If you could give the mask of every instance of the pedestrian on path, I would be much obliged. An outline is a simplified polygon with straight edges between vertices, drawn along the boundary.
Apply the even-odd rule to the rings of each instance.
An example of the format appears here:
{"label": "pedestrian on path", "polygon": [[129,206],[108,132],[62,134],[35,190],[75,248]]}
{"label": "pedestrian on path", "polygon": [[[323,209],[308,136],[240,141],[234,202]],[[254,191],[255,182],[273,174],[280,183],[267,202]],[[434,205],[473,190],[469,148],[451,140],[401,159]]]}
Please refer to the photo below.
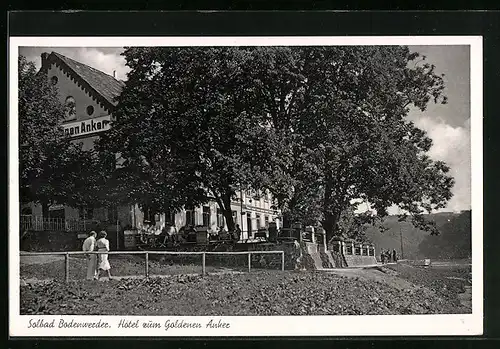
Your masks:
{"label": "pedestrian on path", "polygon": [[[97,275],[97,279],[99,279],[101,270],[106,271],[108,275],[108,278],[111,279],[110,269],[111,269],[108,259],[108,254],[104,253],[103,254],[99,254],[99,261]],[[109,252],[110,248],[109,247],[109,240],[106,239],[107,235],[106,231],[101,231],[99,235],[99,238],[96,243],[97,249],[100,252]]]}
{"label": "pedestrian on path", "polygon": [[[86,253],[87,263],[87,268],[86,279],[91,280],[96,278],[97,271],[96,266],[97,268],[97,258],[96,254]],[[96,240],[96,231],[91,231],[89,235],[85,240],[81,249],[85,252],[92,252],[95,250]]]}
{"label": "pedestrian on path", "polygon": [[395,249],[393,249],[392,254],[392,256],[393,262],[397,262],[397,253]]}

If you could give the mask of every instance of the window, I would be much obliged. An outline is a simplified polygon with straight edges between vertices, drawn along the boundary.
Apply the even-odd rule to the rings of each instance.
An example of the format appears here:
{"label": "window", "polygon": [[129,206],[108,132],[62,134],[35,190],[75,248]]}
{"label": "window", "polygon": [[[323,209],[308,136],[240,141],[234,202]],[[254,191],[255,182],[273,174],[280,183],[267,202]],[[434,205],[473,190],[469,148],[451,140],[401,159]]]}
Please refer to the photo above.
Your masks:
{"label": "window", "polygon": [[76,103],[74,97],[70,96],[69,95],[66,99],[65,104],[65,114],[66,120],[72,120],[76,119]]}
{"label": "window", "polygon": [[266,191],[266,199],[267,201],[271,201],[272,197],[271,199],[271,193],[268,191]]}
{"label": "window", "polygon": [[143,206],[144,217],[144,221],[149,221],[149,223],[153,223],[156,222],[156,216],[152,209],[148,208],[150,207],[145,206],[144,208]]}
{"label": "window", "polygon": [[253,195],[253,199],[256,201],[259,201],[261,197],[261,193],[260,191],[256,191]]}
{"label": "window", "polygon": [[260,214],[256,214],[256,228],[257,230],[261,229],[261,218]]}
{"label": "window", "polygon": [[247,215],[247,225],[248,237],[251,238],[252,234],[252,220],[249,212]]}
{"label": "window", "polygon": [[56,85],[58,82],[58,80],[57,76],[53,76],[52,75],[51,80],[52,85]]}
{"label": "window", "polygon": [[192,210],[186,210],[186,225],[195,225],[195,218],[194,211]]}
{"label": "window", "polygon": [[167,211],[166,210],[165,215],[166,224],[175,224],[175,212],[173,211]]}
{"label": "window", "polygon": [[222,213],[222,210],[218,209],[217,210],[217,226],[219,227],[224,226],[225,220],[224,222],[224,217]]}
{"label": "window", "polygon": [[265,226],[268,227],[269,225],[269,216],[265,215],[264,218],[265,222]]}
{"label": "window", "polygon": [[87,106],[86,110],[88,115],[91,116],[94,112],[94,107],[92,105],[88,105],[90,106]]}
{"label": "window", "polygon": [[204,206],[203,209],[203,226],[208,227],[210,226],[210,207],[206,206]]}

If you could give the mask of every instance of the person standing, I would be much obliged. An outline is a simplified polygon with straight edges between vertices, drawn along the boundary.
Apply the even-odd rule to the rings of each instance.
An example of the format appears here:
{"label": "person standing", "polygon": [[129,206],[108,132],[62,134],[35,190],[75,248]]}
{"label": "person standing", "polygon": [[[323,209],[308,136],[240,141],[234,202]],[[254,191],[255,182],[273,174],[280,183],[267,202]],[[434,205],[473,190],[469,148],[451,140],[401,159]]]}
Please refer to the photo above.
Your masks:
{"label": "person standing", "polygon": [[385,264],[385,252],[382,248],[381,253],[381,254],[380,257],[381,255],[381,260],[382,264]]}
{"label": "person standing", "polygon": [[[86,279],[91,280],[96,278],[97,270],[96,271],[97,263],[97,254],[88,253],[86,254],[87,262],[87,268]],[[96,231],[91,231],[89,235],[83,243],[82,250],[85,252],[92,252],[95,250],[96,240]]]}
{"label": "person standing", "polygon": [[391,263],[391,253],[389,249],[386,251],[386,257],[387,263]]}
{"label": "person standing", "polygon": [[234,237],[235,241],[239,241],[241,237],[241,230],[238,224],[235,225]]}
{"label": "person standing", "polygon": [[[104,253],[103,254],[99,254],[99,259],[97,275],[97,279],[99,279],[101,270],[106,271],[109,279],[111,279],[110,269],[111,269],[108,259],[108,254]],[[106,239],[107,235],[108,234],[104,231],[100,231],[99,238],[96,243],[97,251],[102,252],[109,252],[110,248],[109,247],[109,240]]]}
{"label": "person standing", "polygon": [[395,249],[393,249],[392,254],[392,256],[393,262],[397,262],[397,253]]}

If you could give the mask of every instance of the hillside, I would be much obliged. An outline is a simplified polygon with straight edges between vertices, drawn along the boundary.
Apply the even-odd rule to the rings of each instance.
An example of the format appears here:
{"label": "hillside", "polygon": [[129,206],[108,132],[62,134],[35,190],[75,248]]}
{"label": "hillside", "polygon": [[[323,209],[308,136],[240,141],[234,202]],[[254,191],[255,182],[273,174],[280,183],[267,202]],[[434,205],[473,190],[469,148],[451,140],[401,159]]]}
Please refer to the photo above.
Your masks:
{"label": "hillside", "polygon": [[[403,257],[410,259],[430,257],[428,251],[421,251],[421,244],[425,239],[427,245],[436,243],[439,244],[443,239],[439,237],[430,236],[430,233],[416,228],[409,222],[398,222],[398,216],[389,216],[384,220],[383,224],[388,230],[384,232],[380,232],[378,228],[372,226],[367,229],[366,237],[376,245],[377,251],[381,249],[395,249],[401,256],[400,230],[403,236]],[[460,217],[460,213],[446,212],[429,215],[425,218],[435,221],[437,226],[441,233],[441,236],[446,233],[443,230],[448,222]],[[431,257],[436,258],[436,256]]]}

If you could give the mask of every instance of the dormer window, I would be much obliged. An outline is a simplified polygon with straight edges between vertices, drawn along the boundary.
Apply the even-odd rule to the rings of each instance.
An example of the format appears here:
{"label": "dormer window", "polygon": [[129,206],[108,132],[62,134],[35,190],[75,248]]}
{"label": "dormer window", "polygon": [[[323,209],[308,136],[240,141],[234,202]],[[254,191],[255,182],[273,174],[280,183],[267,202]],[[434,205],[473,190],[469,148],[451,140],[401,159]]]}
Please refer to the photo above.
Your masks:
{"label": "dormer window", "polygon": [[66,121],[71,120],[75,120],[76,118],[76,103],[74,97],[70,96],[66,98],[65,105],[65,113]]}

